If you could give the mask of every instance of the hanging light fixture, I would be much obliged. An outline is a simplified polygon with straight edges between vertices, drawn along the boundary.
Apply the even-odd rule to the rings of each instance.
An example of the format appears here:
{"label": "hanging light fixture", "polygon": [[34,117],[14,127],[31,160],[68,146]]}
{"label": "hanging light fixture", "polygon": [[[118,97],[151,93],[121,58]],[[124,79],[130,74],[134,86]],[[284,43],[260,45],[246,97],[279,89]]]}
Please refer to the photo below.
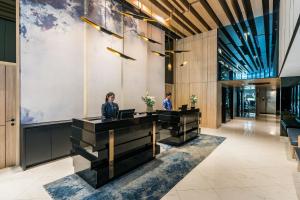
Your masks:
{"label": "hanging light fixture", "polygon": [[116,55],[117,56],[127,59],[132,60],[137,60],[120,52],[112,48],[108,47],[107,46],[107,50]]}
{"label": "hanging light fixture", "polygon": [[101,31],[107,34],[115,37],[119,39],[123,39],[123,37],[119,35],[118,34],[111,31],[103,27],[96,23],[84,16],[81,16],[80,19],[84,22],[85,22],[95,28],[96,30]]}
{"label": "hanging light fixture", "polygon": [[[161,43],[154,40],[150,39],[151,37],[152,39],[152,25],[150,25],[151,30],[150,31],[151,35],[150,38],[147,38],[149,37],[145,37],[142,39],[147,40],[152,43],[158,44],[162,44]],[[162,57],[166,57],[167,55],[163,53],[153,50],[151,52],[155,55]],[[151,4],[151,17],[152,15],[152,2]],[[148,27],[147,25],[147,29],[148,31]],[[150,40],[151,40],[153,41],[151,42]],[[148,26],[148,23],[147,24]]]}
{"label": "hanging light fixture", "polygon": [[[113,54],[122,58],[124,58],[130,60],[137,60],[135,59],[113,48],[109,47],[106,48],[106,49]],[[124,28],[125,30],[124,23],[124,15],[123,17],[123,24],[122,22],[123,29],[122,27],[123,31],[123,36],[120,37],[124,38]],[[123,42],[123,51],[124,53],[124,40],[122,40]],[[105,13],[105,25],[106,23],[106,11]],[[105,2],[105,9],[106,7],[106,0]]]}
{"label": "hanging light fixture", "polygon": [[158,56],[165,57],[170,57],[168,55],[161,53],[157,51],[152,50],[152,53]]}
{"label": "hanging light fixture", "polygon": [[188,61],[185,61],[181,64],[179,65],[182,67],[188,64]]}
{"label": "hanging light fixture", "polygon": [[[142,8],[140,0],[139,0],[137,4],[139,5],[137,5],[139,8],[139,13],[141,14],[136,14],[129,11],[121,11],[115,8],[117,7],[115,6],[112,7],[112,11],[116,12],[126,17],[132,17],[139,20],[147,21],[151,21],[155,22],[156,20],[151,17],[153,16],[149,17],[148,17],[144,15],[143,15],[141,10]],[[111,1],[112,3],[112,0]]]}
{"label": "hanging light fixture", "polygon": [[156,44],[160,44],[161,46],[161,43],[152,39],[145,36],[141,34],[137,33],[138,36],[142,39],[148,42]]}
{"label": "hanging light fixture", "polygon": [[[169,56],[169,60],[168,58],[169,62],[167,66],[168,70],[171,71],[172,71],[172,69],[171,58],[173,57]],[[168,47],[170,50],[171,45],[170,40],[170,36],[166,36],[168,37]],[[171,15],[170,18],[171,20]]]}
{"label": "hanging light fixture", "polygon": [[[182,67],[188,64],[188,62],[189,61],[185,60],[185,53],[190,51],[187,50],[178,50],[182,52],[180,53],[183,53],[183,63],[179,65]],[[183,49],[185,49],[185,44],[184,46],[185,42],[184,43],[185,39],[183,37]],[[190,12],[190,8],[189,6],[189,10]],[[190,7],[190,4],[189,5]]]}

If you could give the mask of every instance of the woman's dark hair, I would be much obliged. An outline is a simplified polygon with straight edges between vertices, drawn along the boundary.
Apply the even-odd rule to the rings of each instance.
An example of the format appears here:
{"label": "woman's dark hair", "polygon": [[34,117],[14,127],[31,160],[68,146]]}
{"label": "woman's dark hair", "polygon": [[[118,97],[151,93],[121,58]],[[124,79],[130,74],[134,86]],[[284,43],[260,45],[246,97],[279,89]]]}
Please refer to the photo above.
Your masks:
{"label": "woman's dark hair", "polygon": [[107,93],[105,98],[105,102],[107,102],[109,97],[114,96],[116,95],[112,92],[108,92],[110,93]]}
{"label": "woman's dark hair", "polygon": [[173,94],[171,92],[167,92],[166,95],[166,97],[171,96]]}

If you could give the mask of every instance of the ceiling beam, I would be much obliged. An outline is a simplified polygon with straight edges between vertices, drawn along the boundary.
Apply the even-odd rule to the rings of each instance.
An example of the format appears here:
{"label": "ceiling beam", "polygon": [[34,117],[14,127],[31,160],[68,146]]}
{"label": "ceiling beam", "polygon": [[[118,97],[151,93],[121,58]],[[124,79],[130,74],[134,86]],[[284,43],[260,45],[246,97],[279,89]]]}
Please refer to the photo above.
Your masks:
{"label": "ceiling beam", "polygon": [[[160,10],[168,16],[172,15],[170,14],[172,13],[167,10],[169,9],[167,9],[156,0],[148,0]],[[187,32],[188,32],[193,35],[196,33],[186,25],[175,16],[173,14],[172,18],[175,22],[187,30]]]}
{"label": "ceiling beam", "polygon": [[226,52],[230,54],[234,59],[235,57],[235,59],[240,65],[242,67],[248,72],[250,72],[250,70],[241,63],[240,64],[239,60],[236,55],[232,52],[230,48],[228,47],[227,46],[222,40],[219,40],[219,44],[221,44],[222,48],[226,50]]}
{"label": "ceiling beam", "polygon": [[198,0],[205,9],[210,16],[215,22],[218,26],[219,28],[223,26],[222,22],[219,19],[211,7],[206,0]]}
{"label": "ceiling beam", "polygon": [[[174,13],[187,24],[192,28],[198,33],[202,33],[202,31],[197,27],[186,17],[179,11],[167,0],[160,0],[160,2],[161,2],[170,10]],[[173,14],[172,17],[174,16]]]}
{"label": "ceiling beam", "polygon": [[[200,15],[193,7],[188,1],[189,0],[180,0],[183,5],[184,5],[187,10],[191,10],[190,11],[198,20],[208,31],[213,29],[207,24],[207,23]],[[174,0],[172,0],[176,2],[178,1]]]}
{"label": "ceiling beam", "polygon": [[[258,48],[257,48],[261,57],[262,57],[261,50],[259,47],[259,46],[256,39],[254,38],[257,37],[257,31],[252,8],[250,0],[242,0],[242,2],[247,18],[248,22],[250,26],[250,29],[252,33],[251,35],[253,36],[255,44]],[[263,68],[267,67],[266,66],[265,67],[262,61]]]}
{"label": "ceiling beam", "polygon": [[[230,42],[234,47],[248,66],[249,67],[251,66],[248,61],[245,57],[244,55],[234,41],[231,37],[227,30],[224,28],[222,28],[223,26],[222,22],[220,20],[211,7],[206,0],[198,0],[205,9],[207,12],[215,22],[218,26],[221,29],[219,29],[225,36]],[[250,71],[248,70],[247,70],[248,72]]]}
{"label": "ceiling beam", "polygon": [[180,7],[181,12],[185,12],[186,11],[184,7],[179,4],[177,0],[171,0],[179,9]]}
{"label": "ceiling beam", "polygon": [[243,17],[243,15],[241,9],[237,0],[231,0],[232,6],[235,13],[241,26],[244,33],[250,32],[249,33],[251,38],[252,36],[253,40],[247,40],[248,43],[253,55],[256,55],[258,59],[256,60],[258,65],[261,67],[259,68],[263,68],[263,65],[261,52],[256,43],[251,29],[249,30],[247,26]]}
{"label": "ceiling beam", "polygon": [[178,30],[177,28],[170,24],[169,23],[170,28],[177,34],[184,38],[185,37],[186,37],[188,36]]}
{"label": "ceiling beam", "polygon": [[[279,1],[281,0],[273,0],[273,15],[272,20],[273,18],[272,28],[273,32],[272,33],[272,47],[271,58],[271,62],[275,63],[274,59],[275,53],[276,43],[278,43],[279,27]],[[278,69],[278,66],[274,66],[277,67]]]}
{"label": "ceiling beam", "polygon": [[[240,30],[238,26],[235,21],[234,17],[231,12],[229,7],[225,0],[219,0],[219,2],[224,11],[232,26],[235,32],[239,38],[242,44],[245,48],[242,50],[247,52],[244,53],[248,54],[251,61],[254,66],[250,65],[252,66],[250,67],[255,67],[257,71],[258,69],[258,68],[257,64],[254,59],[251,52],[250,51],[248,45],[246,44],[246,40],[243,34]],[[256,70],[254,68],[252,69]]]}
{"label": "ceiling beam", "polygon": [[[262,0],[263,10],[264,23],[265,37],[266,48],[267,62],[267,66],[270,67],[270,43],[269,45],[270,37],[270,32],[269,28],[270,24],[269,17],[269,0]],[[251,5],[251,2],[250,3]]]}

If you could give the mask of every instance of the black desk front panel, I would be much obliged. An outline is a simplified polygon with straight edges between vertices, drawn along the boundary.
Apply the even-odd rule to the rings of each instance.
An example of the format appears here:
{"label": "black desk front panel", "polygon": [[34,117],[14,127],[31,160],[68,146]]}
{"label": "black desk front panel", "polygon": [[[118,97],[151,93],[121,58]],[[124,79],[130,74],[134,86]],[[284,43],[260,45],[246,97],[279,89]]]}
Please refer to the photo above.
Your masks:
{"label": "black desk front panel", "polygon": [[[73,163],[76,173],[96,189],[110,180],[123,174],[150,160],[154,159],[156,154],[160,152],[159,146],[153,143],[154,138],[159,139],[159,134],[156,130],[155,137],[153,137],[153,131],[158,117],[155,115],[151,116],[143,115],[131,119],[121,120],[102,120],[98,119],[94,120],[84,119],[73,119],[73,133],[71,138],[74,156]],[[111,144],[113,144],[113,165],[110,165],[111,153]],[[109,172],[113,169],[113,177]],[[113,143],[109,142],[113,138]],[[109,135],[113,133],[113,137]]]}

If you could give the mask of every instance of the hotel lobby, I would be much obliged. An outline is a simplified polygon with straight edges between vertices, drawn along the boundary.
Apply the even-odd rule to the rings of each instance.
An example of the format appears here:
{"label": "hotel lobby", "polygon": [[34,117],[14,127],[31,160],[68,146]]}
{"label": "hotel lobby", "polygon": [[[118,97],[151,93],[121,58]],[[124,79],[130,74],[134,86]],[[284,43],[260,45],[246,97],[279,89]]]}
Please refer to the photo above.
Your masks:
{"label": "hotel lobby", "polygon": [[147,200],[201,200],[300,200],[300,61],[298,50],[300,46],[300,1],[281,0],[0,0],[0,199],[7,200]]}

